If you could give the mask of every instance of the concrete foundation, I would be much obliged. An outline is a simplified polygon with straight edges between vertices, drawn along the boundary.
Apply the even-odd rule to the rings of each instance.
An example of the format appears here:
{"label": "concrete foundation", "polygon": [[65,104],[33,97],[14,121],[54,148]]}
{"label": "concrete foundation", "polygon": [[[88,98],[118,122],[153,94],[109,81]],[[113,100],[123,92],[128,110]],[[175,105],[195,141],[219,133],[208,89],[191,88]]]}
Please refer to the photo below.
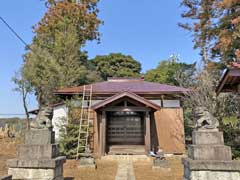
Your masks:
{"label": "concrete foundation", "polygon": [[197,180],[201,180],[199,179],[204,180],[239,180],[240,178],[240,174],[237,172],[230,172],[224,171],[226,172],[222,171],[224,172],[218,171],[190,171],[190,174],[186,177],[188,178],[184,178],[184,180],[190,180],[188,179]]}
{"label": "concrete foundation", "polygon": [[18,158],[8,160],[7,163],[9,168],[7,174],[12,175],[12,179],[24,180],[28,179],[35,180],[63,180],[63,165],[67,159],[65,157],[59,156],[58,146],[54,140],[54,132],[51,131],[51,129],[43,130],[31,130],[25,133],[25,143],[18,146]]}
{"label": "concrete foundation", "polygon": [[184,180],[240,180],[240,162],[238,161],[208,161],[194,160],[187,158],[183,160],[184,168]]}
{"label": "concrete foundation", "polygon": [[240,161],[232,161],[232,155],[230,147],[224,145],[223,133],[216,130],[200,130],[198,131],[194,131],[192,135],[193,139],[193,144],[188,147],[188,158],[184,158],[182,162],[184,166],[184,180],[240,180]]}

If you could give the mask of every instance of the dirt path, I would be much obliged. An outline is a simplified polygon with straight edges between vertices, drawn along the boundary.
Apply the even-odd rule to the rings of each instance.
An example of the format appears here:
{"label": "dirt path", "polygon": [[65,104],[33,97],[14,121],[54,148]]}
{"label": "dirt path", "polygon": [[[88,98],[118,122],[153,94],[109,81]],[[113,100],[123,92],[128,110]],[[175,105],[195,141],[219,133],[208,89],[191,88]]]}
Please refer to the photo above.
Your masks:
{"label": "dirt path", "polygon": [[118,167],[117,174],[115,178],[115,180],[135,180],[135,177],[133,167],[133,163],[131,159],[127,159],[129,160],[119,160],[118,163]]}

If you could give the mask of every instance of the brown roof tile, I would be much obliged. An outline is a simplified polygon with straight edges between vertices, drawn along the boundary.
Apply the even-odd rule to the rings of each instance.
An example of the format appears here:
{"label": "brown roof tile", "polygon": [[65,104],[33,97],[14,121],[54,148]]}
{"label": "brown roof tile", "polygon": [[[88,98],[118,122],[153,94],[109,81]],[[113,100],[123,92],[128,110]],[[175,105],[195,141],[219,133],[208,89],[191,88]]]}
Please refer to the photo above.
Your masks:
{"label": "brown roof tile", "polygon": [[[148,82],[141,79],[127,79],[121,78],[119,79],[111,79],[107,81],[95,83],[91,84],[93,89],[93,94],[114,94],[119,93],[123,91],[127,91],[132,92],[136,94],[151,94],[149,93],[156,94],[181,94],[186,92],[190,90],[180,87],[163,84]],[[64,88],[53,92],[56,94],[77,94],[82,92],[83,90],[83,86],[80,86],[76,87]],[[86,88],[90,88],[90,85],[86,85]]]}

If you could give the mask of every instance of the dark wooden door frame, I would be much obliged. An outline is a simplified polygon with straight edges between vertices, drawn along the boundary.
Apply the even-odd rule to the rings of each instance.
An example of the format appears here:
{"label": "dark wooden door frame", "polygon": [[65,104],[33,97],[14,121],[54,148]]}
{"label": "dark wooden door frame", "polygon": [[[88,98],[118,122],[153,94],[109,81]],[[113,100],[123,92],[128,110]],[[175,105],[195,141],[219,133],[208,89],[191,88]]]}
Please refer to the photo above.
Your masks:
{"label": "dark wooden door frame", "polygon": [[106,112],[117,111],[126,111],[124,112],[131,111],[140,111],[145,113],[144,121],[145,129],[145,138],[144,136],[145,142],[145,150],[148,154],[151,149],[151,143],[150,124],[150,113],[151,109],[146,107],[107,107],[102,109],[98,112],[101,113],[100,119],[100,126],[99,137],[100,137],[99,141],[99,145],[100,155],[103,156],[106,154],[106,129],[107,123]]}

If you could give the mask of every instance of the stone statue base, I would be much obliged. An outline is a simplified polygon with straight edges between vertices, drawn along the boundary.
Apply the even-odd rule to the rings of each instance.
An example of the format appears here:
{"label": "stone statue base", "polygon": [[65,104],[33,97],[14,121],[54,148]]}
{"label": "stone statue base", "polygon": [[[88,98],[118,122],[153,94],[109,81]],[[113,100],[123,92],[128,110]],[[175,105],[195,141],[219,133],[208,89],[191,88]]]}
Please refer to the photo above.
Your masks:
{"label": "stone statue base", "polygon": [[157,158],[153,160],[153,164],[152,169],[160,169],[164,170],[169,171],[171,170],[170,165],[167,159],[164,158],[164,159]]}
{"label": "stone statue base", "polygon": [[184,166],[184,180],[233,180],[240,179],[240,161],[232,161],[232,155],[230,147],[224,145],[223,133],[216,130],[198,130],[192,132],[192,138],[193,144],[188,147],[188,158],[184,158],[182,162]]}
{"label": "stone statue base", "polygon": [[94,168],[95,169],[96,168],[96,164],[94,158],[90,157],[82,157],[79,159],[79,163],[78,167],[83,168]]}
{"label": "stone statue base", "polygon": [[12,176],[2,176],[1,178],[0,176],[0,180],[12,180]]}
{"label": "stone statue base", "polygon": [[171,169],[168,161],[165,157],[162,149],[159,149],[154,159],[153,160],[153,164],[152,169],[160,169],[170,171]]}
{"label": "stone statue base", "polygon": [[64,157],[59,155],[58,146],[55,142],[54,137],[54,132],[50,129],[43,129],[41,130],[30,130],[25,133],[25,142],[23,145],[19,145],[17,151],[17,159],[11,159],[7,161],[8,167],[8,174],[12,176],[13,179],[17,179],[48,180],[56,179],[57,180],[63,180],[63,165],[67,159]]}
{"label": "stone statue base", "polygon": [[184,159],[183,158],[184,170],[184,180],[239,180],[240,178],[240,162],[238,161],[218,161],[208,160],[210,161],[204,160],[194,160],[188,158]]}

